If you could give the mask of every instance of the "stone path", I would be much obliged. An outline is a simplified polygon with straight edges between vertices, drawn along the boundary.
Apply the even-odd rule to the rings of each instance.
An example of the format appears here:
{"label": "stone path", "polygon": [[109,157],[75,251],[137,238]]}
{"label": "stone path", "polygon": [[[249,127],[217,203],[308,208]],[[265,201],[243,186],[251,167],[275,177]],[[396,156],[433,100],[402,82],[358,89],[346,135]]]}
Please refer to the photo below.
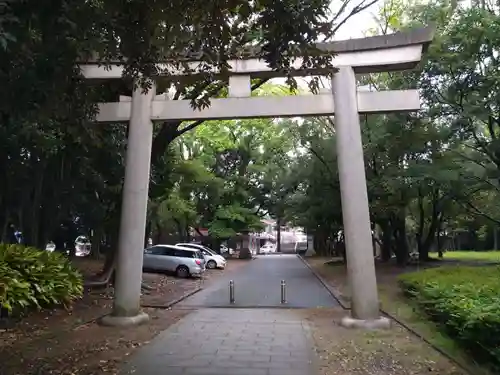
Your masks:
{"label": "stone path", "polygon": [[256,260],[249,261],[248,265],[225,275],[217,280],[205,289],[182,302],[178,306],[191,308],[200,307],[229,307],[229,281],[234,279],[235,291],[235,307],[266,307],[270,308],[281,307],[281,293],[280,284],[282,279],[286,281],[286,307],[297,308],[332,307],[339,305],[327,290],[295,254],[284,254],[282,255],[273,255],[259,256]]}
{"label": "stone path", "polygon": [[[337,305],[336,301],[296,255],[270,255],[262,256],[233,272],[229,272],[202,291],[178,304],[175,308],[197,309],[166,331],[160,334],[150,343],[137,351],[122,370],[120,374],[155,375],[194,375],[198,374],[215,375],[315,375],[313,363],[313,348],[309,336],[309,329],[296,308],[332,307]],[[280,283],[283,278],[287,283],[287,305],[281,305]],[[229,280],[234,280],[236,305],[229,305]]]}
{"label": "stone path", "polygon": [[152,342],[138,350],[119,374],[156,375],[315,375],[313,347],[309,337],[309,328],[296,310],[280,309],[222,309],[209,308],[199,310],[189,315],[156,337]]}

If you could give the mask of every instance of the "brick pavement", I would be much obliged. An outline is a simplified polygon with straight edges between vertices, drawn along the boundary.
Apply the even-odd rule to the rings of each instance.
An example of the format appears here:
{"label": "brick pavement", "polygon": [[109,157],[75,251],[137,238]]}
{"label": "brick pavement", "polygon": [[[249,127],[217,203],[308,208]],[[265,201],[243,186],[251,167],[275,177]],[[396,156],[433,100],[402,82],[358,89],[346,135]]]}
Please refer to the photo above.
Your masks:
{"label": "brick pavement", "polygon": [[286,309],[240,309],[208,308],[193,312],[171,327],[157,336],[154,340],[137,351],[123,367],[120,374],[155,375],[305,375],[315,375],[313,347],[309,337],[309,327],[301,318],[298,311]]}

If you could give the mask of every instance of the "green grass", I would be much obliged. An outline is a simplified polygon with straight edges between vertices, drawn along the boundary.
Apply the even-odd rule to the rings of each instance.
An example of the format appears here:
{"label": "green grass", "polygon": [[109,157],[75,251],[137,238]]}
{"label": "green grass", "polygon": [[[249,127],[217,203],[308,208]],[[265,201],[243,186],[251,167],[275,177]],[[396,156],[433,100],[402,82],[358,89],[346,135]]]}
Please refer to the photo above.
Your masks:
{"label": "green grass", "polygon": [[500,251],[448,251],[444,253],[444,259],[456,260],[473,261],[483,261],[500,262]]}

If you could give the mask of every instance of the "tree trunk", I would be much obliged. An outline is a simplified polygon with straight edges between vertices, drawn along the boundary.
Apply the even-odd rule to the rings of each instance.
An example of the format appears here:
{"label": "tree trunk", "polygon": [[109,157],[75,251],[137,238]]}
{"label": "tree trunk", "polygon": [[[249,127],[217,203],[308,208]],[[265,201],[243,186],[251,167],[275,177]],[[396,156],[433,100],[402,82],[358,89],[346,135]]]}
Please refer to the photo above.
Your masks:
{"label": "tree trunk", "polygon": [[392,232],[390,227],[390,223],[387,221],[386,221],[379,223],[379,224],[382,231],[381,246],[380,251],[381,249],[381,260],[384,262],[389,262],[392,256]]}
{"label": "tree trunk", "polygon": [[315,231],[313,239],[314,243],[314,249],[317,255],[322,256],[328,256],[329,251],[327,244],[327,237],[324,231],[325,230],[320,229],[316,231]]}
{"label": "tree trunk", "polygon": [[152,224],[151,220],[147,220],[145,233],[144,242],[144,247],[147,248],[148,246],[148,241],[151,235],[152,228]]}
{"label": "tree trunk", "polygon": [[33,198],[31,206],[29,209],[30,215],[29,230],[23,230],[23,237],[29,237],[29,241],[33,246],[37,246],[40,244],[39,235],[39,229],[41,209],[41,202],[43,195],[43,189],[45,173],[45,170],[47,162],[43,161],[37,168],[39,175],[36,181],[36,186],[33,193]]}
{"label": "tree trunk", "polygon": [[221,252],[220,248],[221,244],[221,240],[215,237],[211,237],[211,243],[213,252],[214,251],[218,254],[222,253]]}
{"label": "tree trunk", "polygon": [[342,258],[344,264],[347,264],[347,253],[346,249],[345,240],[343,236],[342,235],[342,239],[339,243],[339,248],[340,254]]}
{"label": "tree trunk", "polygon": [[276,250],[279,254],[281,251],[281,219],[278,215],[276,223],[277,227],[277,241]]}
{"label": "tree trunk", "polygon": [[4,218],[4,221],[2,225],[1,242],[7,243],[8,241],[8,232],[9,218],[10,214],[8,208],[6,207]]}
{"label": "tree trunk", "polygon": [[104,266],[99,276],[105,278],[109,276],[110,278],[114,274],[114,270],[116,265],[117,253],[118,249],[119,227],[119,221],[116,220],[112,222],[110,224],[111,231],[107,239],[108,241],[106,250],[106,254]]}
{"label": "tree trunk", "polygon": [[442,239],[442,222],[441,220],[437,230],[437,248],[438,256],[439,258],[443,258],[443,244],[444,246]]}
{"label": "tree trunk", "polygon": [[100,251],[102,238],[102,231],[100,227],[98,228],[100,229],[94,229],[92,230],[91,241],[91,253],[92,255],[95,259],[99,259],[100,255]]}
{"label": "tree trunk", "polygon": [[394,250],[396,257],[397,264],[400,266],[404,266],[407,264],[409,252],[407,239],[406,234],[406,226],[403,214],[403,218],[399,217],[394,218],[393,223],[392,221],[393,227],[393,234],[395,242],[394,244],[395,246]]}

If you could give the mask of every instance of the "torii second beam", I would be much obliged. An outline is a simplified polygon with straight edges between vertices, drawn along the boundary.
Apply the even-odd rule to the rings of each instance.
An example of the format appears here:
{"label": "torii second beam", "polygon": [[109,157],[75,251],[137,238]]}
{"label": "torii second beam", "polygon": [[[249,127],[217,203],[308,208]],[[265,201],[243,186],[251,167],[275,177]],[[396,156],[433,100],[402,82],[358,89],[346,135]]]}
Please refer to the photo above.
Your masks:
{"label": "torii second beam", "polygon": [[[200,110],[192,108],[190,100],[153,100],[151,110],[151,120],[156,121],[174,120],[178,121],[247,118],[299,117],[304,116],[330,116],[335,114],[334,97],[330,92],[318,95],[295,95],[282,97],[266,96],[261,97],[212,99],[209,107]],[[380,113],[413,111],[421,109],[418,90],[402,90],[400,91],[386,91],[374,92],[358,91],[357,96],[358,113]],[[129,122],[131,113],[131,105],[130,98],[122,97],[124,101],[113,103],[100,103],[96,122]]]}

